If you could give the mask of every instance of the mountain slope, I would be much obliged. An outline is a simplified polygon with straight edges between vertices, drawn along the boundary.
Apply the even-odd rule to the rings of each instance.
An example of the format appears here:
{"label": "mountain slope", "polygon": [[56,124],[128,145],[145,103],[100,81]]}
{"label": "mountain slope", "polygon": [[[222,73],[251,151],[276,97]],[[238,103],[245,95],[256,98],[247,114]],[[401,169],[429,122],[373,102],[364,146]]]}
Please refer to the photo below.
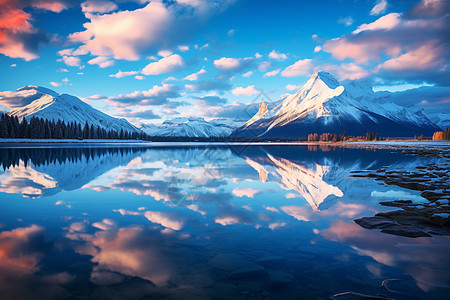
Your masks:
{"label": "mountain slope", "polygon": [[71,122],[75,122],[79,123],[83,126],[86,122],[90,125],[99,126],[107,130],[112,129],[116,131],[124,130],[132,132],[139,132],[139,130],[124,119],[118,119],[110,116],[96,109],[74,96],[66,94],[58,94],[51,90],[42,87],[32,86],[26,86],[16,90],[17,96],[26,97],[29,104],[18,108],[13,109],[8,113],[12,116],[16,116],[21,120],[25,117],[28,121],[32,116],[52,120],[63,120],[67,123]]}
{"label": "mountain slope", "polygon": [[263,113],[264,107],[250,120],[243,126],[233,131],[232,136],[243,137],[280,137],[303,138],[312,133],[343,133],[345,130],[347,134],[356,136],[365,135],[369,130],[384,136],[398,137],[403,136],[412,136],[418,134],[430,135],[439,128],[421,112],[414,112],[389,101],[389,96],[385,93],[374,93],[370,85],[366,83],[351,82],[345,86],[340,84],[331,74],[321,71],[316,71],[308,81],[295,94],[287,96],[281,103],[272,110]]}

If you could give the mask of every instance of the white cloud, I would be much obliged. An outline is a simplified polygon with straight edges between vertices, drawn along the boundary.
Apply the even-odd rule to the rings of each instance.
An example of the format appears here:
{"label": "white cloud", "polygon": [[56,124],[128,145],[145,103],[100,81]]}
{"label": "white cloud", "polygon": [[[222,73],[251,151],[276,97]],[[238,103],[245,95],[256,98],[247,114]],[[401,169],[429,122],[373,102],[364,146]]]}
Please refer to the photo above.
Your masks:
{"label": "white cloud", "polygon": [[73,48],[68,48],[70,49],[64,49],[57,52],[58,55],[61,56],[70,56],[72,55],[74,50]]}
{"label": "white cloud", "polygon": [[185,45],[181,45],[177,47],[179,48],[178,49],[183,52],[189,51],[189,46]]}
{"label": "white cloud", "polygon": [[340,17],[337,22],[340,24],[344,24],[346,26],[350,26],[352,25],[354,21],[352,17],[350,16],[346,17]]}
{"label": "white cloud", "polygon": [[80,67],[81,63],[81,62],[80,58],[73,56],[64,56],[60,59],[57,60],[59,61],[63,61],[66,65],[74,67]]}
{"label": "white cloud", "polygon": [[10,67],[16,67],[18,65],[14,64],[11,64]]}
{"label": "white cloud", "polygon": [[111,77],[118,78],[127,77],[125,76],[130,76],[138,74],[138,72],[136,71],[127,71],[123,72],[119,70],[116,74],[114,74],[108,75]]}
{"label": "white cloud", "polygon": [[239,87],[235,88],[232,92],[235,96],[241,96],[239,95],[249,96],[260,93],[260,90],[254,87],[256,86],[252,85],[251,86],[243,87]]}
{"label": "white cloud", "polygon": [[194,81],[198,79],[198,76],[202,74],[207,73],[207,72],[203,67],[202,69],[197,72],[196,72],[185,77],[184,80]]}
{"label": "white cloud", "polygon": [[224,57],[220,58],[222,59],[214,60],[214,65],[217,69],[222,70],[229,71],[239,69],[241,66],[241,59],[235,58],[231,58]]}
{"label": "white cloud", "polygon": [[230,29],[227,33],[228,36],[230,37],[234,35],[235,31],[234,29]]}
{"label": "white cloud", "polygon": [[292,77],[302,75],[304,75],[310,72],[313,67],[314,67],[311,59],[304,59],[302,60],[298,60],[295,64],[291,65],[284,69],[281,73],[282,76],[287,77]]}
{"label": "white cloud", "polygon": [[173,54],[173,52],[169,50],[160,50],[159,52],[158,50],[158,55],[163,57],[167,57]]}
{"label": "white cloud", "polygon": [[253,72],[251,71],[249,71],[241,75],[244,77],[248,77],[247,78],[251,76],[252,74],[253,76]]}
{"label": "white cloud", "polygon": [[170,213],[164,212],[151,211],[147,211],[144,215],[149,221],[162,225],[164,227],[172,229],[177,231],[182,229],[184,224],[183,222],[178,219],[176,215]]}
{"label": "white cloud", "polygon": [[256,56],[254,57],[258,59],[262,57],[262,55],[261,54],[257,52],[257,54],[256,52],[254,56]]}
{"label": "white cloud", "polygon": [[146,79],[144,78],[146,77],[139,75],[135,76],[135,79],[140,80]]}
{"label": "white cloud", "polygon": [[181,56],[177,54],[173,54],[173,55],[168,56],[161,59],[159,61],[148,64],[142,71],[143,74],[148,75],[157,75],[175,72],[179,70],[184,66],[184,62]]}
{"label": "white cloud", "polygon": [[277,52],[276,50],[272,50],[269,54],[268,57],[274,59],[279,60],[283,60],[287,59],[287,55],[283,53]]}
{"label": "white cloud", "polygon": [[50,82],[51,85],[55,87],[60,87],[62,84],[58,82]]}
{"label": "white cloud", "polygon": [[239,197],[243,197],[245,196],[250,198],[254,198],[254,196],[262,192],[259,190],[254,189],[250,188],[235,188],[232,192],[235,196]]}
{"label": "white cloud", "polygon": [[271,67],[272,64],[269,62],[265,61],[258,64],[258,70],[260,71],[264,71]]}
{"label": "white cloud", "polygon": [[201,50],[205,49],[209,47],[209,43],[208,43],[204,44],[204,45],[200,47],[200,51]]}
{"label": "white cloud", "polygon": [[388,4],[386,0],[379,0],[375,6],[374,6],[370,12],[371,15],[378,15],[384,13],[386,11],[387,7]]}
{"label": "white cloud", "polygon": [[96,64],[101,68],[105,68],[114,65],[114,60],[112,60],[108,57],[103,56],[99,56],[95,58],[88,61],[88,65],[89,64],[93,65]]}
{"label": "white cloud", "polygon": [[263,75],[263,77],[272,77],[278,74],[281,70],[282,69],[275,69],[275,70],[268,72]]}
{"label": "white cloud", "polygon": [[297,90],[302,86],[300,85],[287,84],[286,87],[286,89],[290,91]]}
{"label": "white cloud", "polygon": [[118,6],[114,3],[110,1],[104,0],[86,0],[85,2],[81,3],[81,8],[83,13],[102,13],[100,14],[106,13],[117,10]]}
{"label": "white cloud", "polygon": [[319,45],[314,48],[314,53],[316,53],[322,50],[322,47]]}
{"label": "white cloud", "polygon": [[111,56],[115,59],[137,60],[150,49],[158,49],[162,47],[169,49],[175,47],[190,36],[213,16],[221,12],[230,5],[232,1],[219,2],[197,1],[199,5],[193,5],[194,10],[185,8],[188,3],[177,1],[168,5],[165,1],[155,0],[148,3],[143,7],[133,10],[124,10],[111,13],[101,14],[86,13],[85,16],[89,21],[83,24],[85,30],[71,34],[68,38],[72,41],[83,44],[75,51],[77,55],[91,54],[97,56]]}

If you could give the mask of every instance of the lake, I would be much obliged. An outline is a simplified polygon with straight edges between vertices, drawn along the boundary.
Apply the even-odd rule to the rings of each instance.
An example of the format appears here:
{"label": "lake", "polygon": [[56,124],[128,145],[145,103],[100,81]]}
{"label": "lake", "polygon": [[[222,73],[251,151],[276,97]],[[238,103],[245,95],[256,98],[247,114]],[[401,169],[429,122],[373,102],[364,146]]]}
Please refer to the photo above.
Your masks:
{"label": "lake", "polygon": [[367,178],[350,177],[351,171],[384,169],[412,170],[419,166],[446,161],[441,158],[406,155],[394,150],[341,148],[337,147],[261,145],[247,146],[162,146],[155,145],[11,147],[0,147],[0,299],[325,299],[348,291],[376,296],[381,295],[397,299],[442,299],[450,293],[450,236],[409,238],[362,228],[352,220],[392,209],[378,204],[382,201],[400,199],[421,203],[426,201],[418,192],[386,184]]}

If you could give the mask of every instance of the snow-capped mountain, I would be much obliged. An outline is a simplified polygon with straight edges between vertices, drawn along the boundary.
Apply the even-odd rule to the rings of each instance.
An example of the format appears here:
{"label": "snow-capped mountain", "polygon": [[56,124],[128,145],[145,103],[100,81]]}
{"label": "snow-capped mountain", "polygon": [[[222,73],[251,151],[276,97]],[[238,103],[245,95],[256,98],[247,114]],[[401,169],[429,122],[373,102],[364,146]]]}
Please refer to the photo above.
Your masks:
{"label": "snow-capped mountain", "polygon": [[232,131],[241,125],[242,123],[238,124],[228,119],[216,119],[208,122],[202,118],[197,118],[191,117],[189,118],[180,117],[164,121],[161,125],[143,124],[138,125],[139,128],[150,136],[173,137],[228,137]]}
{"label": "snow-capped mountain", "polygon": [[241,127],[232,132],[232,136],[243,137],[285,137],[298,138],[305,137],[311,133],[341,133],[345,132],[349,135],[359,136],[364,135],[369,131],[376,132],[380,135],[393,137],[410,136],[419,134],[431,135],[440,128],[427,118],[421,111],[417,112],[395,104],[389,101],[389,94],[384,92],[374,93],[370,84],[366,82],[350,82],[345,85],[340,84],[331,74],[321,71],[316,71],[306,83],[295,94],[281,96],[282,103],[268,112],[265,104],[261,104],[260,109],[257,114]]}
{"label": "snow-capped mountain", "polygon": [[432,114],[429,114],[429,119],[439,126],[443,130],[450,126],[450,114],[446,113],[436,113]]}
{"label": "snow-capped mountain", "polygon": [[41,87],[29,85],[18,89],[14,92],[17,98],[21,98],[22,103],[29,103],[22,107],[13,109],[8,113],[12,116],[16,116],[21,120],[25,117],[28,121],[32,116],[57,121],[58,119],[63,120],[67,123],[71,122],[75,122],[79,123],[83,126],[86,122],[90,125],[99,126],[104,129],[117,131],[124,130],[132,132],[138,132],[140,131],[125,119],[118,119],[110,116],[96,109],[74,96],[66,94],[59,94],[49,89]]}

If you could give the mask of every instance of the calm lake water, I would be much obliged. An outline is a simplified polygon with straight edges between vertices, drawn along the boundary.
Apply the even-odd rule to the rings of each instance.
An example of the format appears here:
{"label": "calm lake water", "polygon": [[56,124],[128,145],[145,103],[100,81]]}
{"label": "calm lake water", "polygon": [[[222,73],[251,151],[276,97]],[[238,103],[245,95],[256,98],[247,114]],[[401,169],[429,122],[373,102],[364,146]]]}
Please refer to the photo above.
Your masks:
{"label": "calm lake water", "polygon": [[[354,223],[354,219],[393,209],[379,205],[380,201],[403,199],[425,202],[418,192],[387,185],[368,179],[349,177],[351,171],[385,168],[406,170],[443,160],[435,158],[413,156],[390,150],[335,149],[310,146],[161,147],[123,146],[115,147],[0,148],[0,299],[327,299],[334,294],[350,291],[373,295],[381,294],[397,299],[443,299],[450,294],[450,237],[407,238],[365,229]],[[398,279],[389,281],[390,292],[379,287],[385,279]]]}

